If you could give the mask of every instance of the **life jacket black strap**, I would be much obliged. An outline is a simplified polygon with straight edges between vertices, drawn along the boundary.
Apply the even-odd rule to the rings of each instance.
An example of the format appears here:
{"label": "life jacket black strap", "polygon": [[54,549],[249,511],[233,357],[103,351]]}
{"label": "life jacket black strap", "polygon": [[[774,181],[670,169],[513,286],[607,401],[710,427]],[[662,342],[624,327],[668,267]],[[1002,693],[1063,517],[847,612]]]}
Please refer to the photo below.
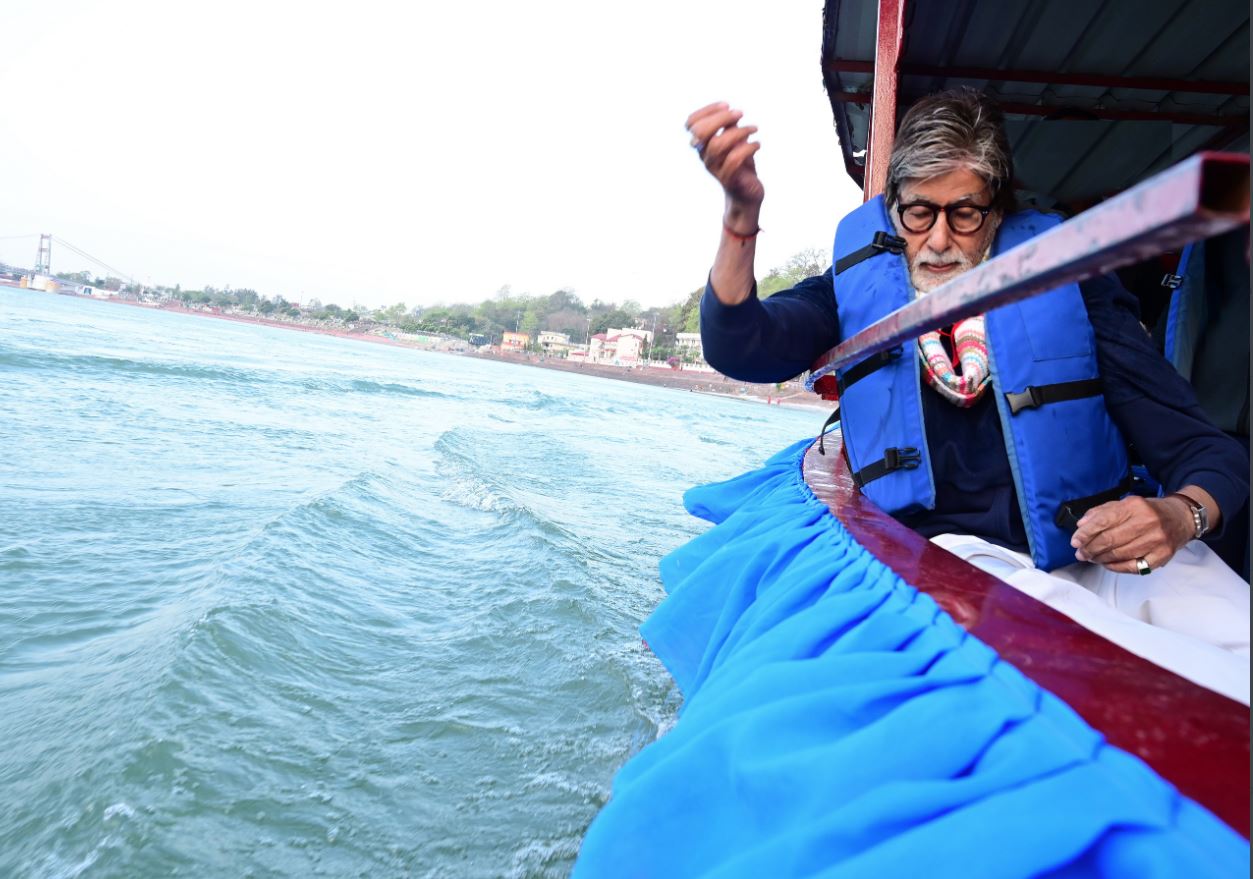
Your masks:
{"label": "life jacket black strap", "polygon": [[870,375],[879,369],[897,360],[902,356],[903,348],[899,346],[895,348],[880,352],[865,359],[842,373],[837,373],[836,378],[840,396],[843,396],[847,389],[858,381]]}
{"label": "life jacket black strap", "polygon": [[839,420],[840,408],[838,403],[836,407],[830,414],[825,421],[819,433],[819,439],[818,450],[820,454],[825,455],[825,448],[824,443],[825,435],[829,427]]}
{"label": "life jacket black strap", "polygon": [[1023,409],[1034,408],[1053,403],[1095,396],[1102,394],[1102,384],[1100,378],[1065,382],[1041,386],[1029,386],[1025,391],[1017,393],[1006,392],[1005,396],[1014,416]]}
{"label": "life jacket black strap", "polygon": [[1073,531],[1077,528],[1078,520],[1089,510],[1099,505],[1119,499],[1131,491],[1134,486],[1133,475],[1129,474],[1114,487],[1105,491],[1089,496],[1066,501],[1059,506],[1054,518],[1055,525],[1066,531]]}
{"label": "life jacket black strap", "polygon": [[836,262],[834,273],[837,275],[868,258],[883,252],[889,252],[897,254],[903,253],[905,249],[905,243],[904,239],[884,231],[876,231],[870,244],[841,258]]}
{"label": "life jacket black strap", "polygon": [[1162,287],[1173,290],[1181,286],[1184,280],[1182,276],[1178,274],[1169,273],[1163,276],[1161,283]]}
{"label": "life jacket black strap", "polygon": [[921,464],[921,454],[918,448],[911,447],[890,447],[885,449],[883,458],[862,468],[852,475],[853,482],[860,488],[873,481],[897,470],[908,469],[915,469]]}

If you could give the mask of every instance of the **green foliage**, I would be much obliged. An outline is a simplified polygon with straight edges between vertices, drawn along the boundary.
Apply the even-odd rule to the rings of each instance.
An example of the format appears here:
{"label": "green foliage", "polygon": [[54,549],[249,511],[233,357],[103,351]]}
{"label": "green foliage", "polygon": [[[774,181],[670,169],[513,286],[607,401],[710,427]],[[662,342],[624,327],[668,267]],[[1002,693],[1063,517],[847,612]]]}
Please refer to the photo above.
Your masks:
{"label": "green foliage", "polygon": [[387,308],[379,310],[376,314],[376,318],[384,323],[398,324],[408,317],[408,310],[404,303],[401,302]]}
{"label": "green foliage", "polygon": [[682,327],[681,332],[688,333],[694,333],[699,332],[699,309],[700,301],[704,293],[704,287],[692,291],[680,308],[679,323]]}
{"label": "green foliage", "polygon": [[[503,332],[517,330],[536,338],[541,331],[565,332],[573,343],[582,344],[589,336],[615,328],[641,328],[655,332],[649,351],[650,358],[671,363],[696,359],[689,351],[677,351],[676,333],[699,332],[700,304],[705,287],[694,289],[682,300],[669,306],[644,308],[632,299],[620,304],[594,299],[588,305],[572,290],[562,288],[547,295],[515,294],[507,284],[478,305],[458,304],[411,309],[402,302],[363,315],[356,310],[311,298],[303,309],[278,295],[267,298],[250,289],[224,289],[184,290],[178,285],[167,291],[170,296],[190,305],[209,305],[263,315],[283,315],[351,325],[366,318],[405,333],[446,335],[468,340],[499,340]],[[758,285],[762,299],[827,269],[826,254],[813,248],[798,253],[771,271]],[[119,282],[117,278],[96,279],[96,287]],[[81,272],[60,277],[77,280]]]}
{"label": "green foliage", "polygon": [[783,290],[790,289],[803,280],[823,273],[829,265],[829,255],[815,247],[795,253],[783,266],[774,268],[758,284],[758,297],[764,299]]}
{"label": "green foliage", "polygon": [[591,330],[592,335],[606,332],[612,328],[634,327],[635,323],[633,316],[625,310],[620,308],[615,308],[604,312],[593,319]]}
{"label": "green foliage", "polygon": [[540,326],[541,317],[533,302],[524,313],[519,324],[519,331],[527,335],[534,341]]}

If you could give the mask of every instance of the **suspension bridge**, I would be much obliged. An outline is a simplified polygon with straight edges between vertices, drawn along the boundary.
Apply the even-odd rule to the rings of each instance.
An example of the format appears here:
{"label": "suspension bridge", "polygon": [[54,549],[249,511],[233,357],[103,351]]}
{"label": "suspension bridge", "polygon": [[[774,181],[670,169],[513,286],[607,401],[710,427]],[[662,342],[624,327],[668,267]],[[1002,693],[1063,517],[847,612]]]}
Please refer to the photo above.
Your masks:
{"label": "suspension bridge", "polygon": [[[0,276],[7,276],[12,279],[25,278],[28,284],[35,285],[42,279],[66,283],[63,279],[56,278],[52,271],[52,247],[53,243],[86,261],[91,265],[106,272],[106,277],[113,278],[125,283],[135,290],[142,287],[130,274],[115,268],[65,240],[47,233],[31,233],[22,235],[0,236],[0,241],[16,241],[24,239],[39,239],[33,268],[23,267],[0,261]],[[81,287],[92,288],[98,285],[70,281]]]}

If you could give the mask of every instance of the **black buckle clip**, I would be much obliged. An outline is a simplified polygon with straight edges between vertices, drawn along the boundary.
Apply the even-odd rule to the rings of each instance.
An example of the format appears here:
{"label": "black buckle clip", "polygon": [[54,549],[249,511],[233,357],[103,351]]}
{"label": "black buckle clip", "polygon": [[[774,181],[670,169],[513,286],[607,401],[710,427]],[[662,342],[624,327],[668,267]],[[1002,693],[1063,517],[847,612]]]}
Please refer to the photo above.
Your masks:
{"label": "black buckle clip", "polygon": [[919,449],[912,447],[890,447],[885,449],[884,462],[889,472],[901,469],[915,469],[921,465],[921,455]]}
{"label": "black buckle clip", "polygon": [[1169,274],[1164,275],[1161,281],[1161,286],[1173,290],[1181,286],[1183,282],[1183,277],[1177,274],[1167,273]]}
{"label": "black buckle clip", "polygon": [[1007,391],[1005,395],[1011,409],[1011,414],[1015,415],[1023,409],[1041,407],[1045,402],[1041,388],[1035,386],[1028,386],[1025,391],[1017,393]]}
{"label": "black buckle clip", "polygon": [[1074,532],[1077,528],[1078,520],[1086,510],[1077,510],[1072,505],[1073,502],[1065,502],[1059,506],[1054,518],[1055,525],[1060,529],[1067,532]]}
{"label": "black buckle clip", "polygon": [[872,241],[871,246],[877,250],[886,251],[896,254],[904,254],[906,243],[904,239],[884,231],[876,231]]}

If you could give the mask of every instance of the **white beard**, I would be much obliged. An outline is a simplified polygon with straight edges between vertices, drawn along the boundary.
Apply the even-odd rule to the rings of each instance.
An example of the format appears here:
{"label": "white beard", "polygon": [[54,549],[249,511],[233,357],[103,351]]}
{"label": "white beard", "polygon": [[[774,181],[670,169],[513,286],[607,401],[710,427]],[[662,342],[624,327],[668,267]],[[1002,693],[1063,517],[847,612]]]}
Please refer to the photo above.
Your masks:
{"label": "white beard", "polygon": [[[960,251],[952,247],[948,252],[938,255],[928,251],[920,252],[910,267],[910,277],[912,285],[919,294],[929,293],[973,267],[973,263]],[[952,270],[941,275],[924,270],[920,267],[927,264],[943,264],[952,262],[957,264]]]}

